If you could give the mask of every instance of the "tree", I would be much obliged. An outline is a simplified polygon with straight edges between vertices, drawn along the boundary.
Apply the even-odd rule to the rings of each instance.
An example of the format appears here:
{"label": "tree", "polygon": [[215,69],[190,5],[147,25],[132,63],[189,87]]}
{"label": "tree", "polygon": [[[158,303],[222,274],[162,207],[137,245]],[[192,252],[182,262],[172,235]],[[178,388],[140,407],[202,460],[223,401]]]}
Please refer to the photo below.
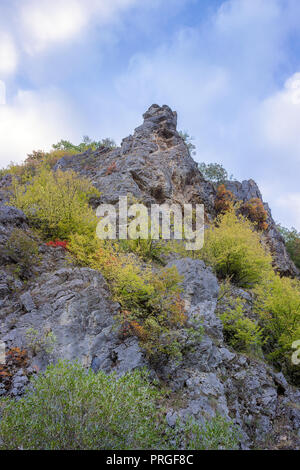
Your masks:
{"label": "tree", "polygon": [[291,229],[288,229],[280,225],[277,226],[285,241],[286,247],[289,254],[291,258],[297,267],[299,270],[300,268],[300,232],[298,232],[296,228],[292,227]]}
{"label": "tree", "polygon": [[194,137],[192,137],[186,132],[188,131],[179,131],[179,134],[180,136],[184,141],[188,148],[191,155],[196,155],[196,147],[192,142],[193,139],[194,141]]}
{"label": "tree", "polygon": [[60,140],[57,144],[53,144],[52,146],[54,150],[75,151],[81,153],[89,149],[94,150],[101,147],[105,147],[112,148],[116,147],[116,143],[112,139],[108,138],[103,139],[99,141],[92,140],[89,136],[83,136],[82,141],[79,145],[76,145],[67,140]]}
{"label": "tree", "polygon": [[204,178],[212,182],[219,184],[221,184],[228,180],[232,180],[233,179],[233,175],[228,176],[228,172],[226,170],[221,164],[215,163],[206,164],[205,162],[202,162],[198,164],[200,172],[203,174]]}

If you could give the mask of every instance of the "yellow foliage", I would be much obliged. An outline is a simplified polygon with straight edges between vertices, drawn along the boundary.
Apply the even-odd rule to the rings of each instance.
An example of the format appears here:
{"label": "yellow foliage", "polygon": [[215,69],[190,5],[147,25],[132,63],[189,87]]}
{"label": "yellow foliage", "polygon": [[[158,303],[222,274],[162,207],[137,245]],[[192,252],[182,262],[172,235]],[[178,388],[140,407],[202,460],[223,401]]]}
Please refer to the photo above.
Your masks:
{"label": "yellow foliage", "polygon": [[[255,308],[260,317],[268,338],[269,357],[274,360],[285,361],[287,369],[291,370],[297,368],[292,366],[291,360],[292,352],[292,343],[300,339],[300,283],[298,279],[282,278],[276,274],[272,274],[263,281],[255,290],[257,298]],[[300,375],[299,365],[297,366],[299,375]]]}
{"label": "yellow foliage", "polygon": [[62,172],[61,170],[54,172],[43,166],[36,176],[34,176],[30,184],[20,184],[17,178],[13,178],[12,187],[12,194],[9,204],[13,205],[24,211],[32,225],[39,229],[46,238],[51,238],[68,239],[72,233],[92,233],[95,231],[97,220],[93,210],[89,207],[88,201],[91,196],[100,194],[91,184],[87,179],[79,178],[75,172],[71,171]]}
{"label": "yellow foliage", "polygon": [[216,219],[215,225],[206,230],[204,246],[200,253],[203,259],[214,268],[218,276],[222,278],[231,277],[232,281],[242,287],[252,287],[266,276],[266,274],[272,272],[272,259],[270,254],[267,249],[263,244],[262,240],[249,220],[240,215],[236,215],[234,209],[232,208]]}

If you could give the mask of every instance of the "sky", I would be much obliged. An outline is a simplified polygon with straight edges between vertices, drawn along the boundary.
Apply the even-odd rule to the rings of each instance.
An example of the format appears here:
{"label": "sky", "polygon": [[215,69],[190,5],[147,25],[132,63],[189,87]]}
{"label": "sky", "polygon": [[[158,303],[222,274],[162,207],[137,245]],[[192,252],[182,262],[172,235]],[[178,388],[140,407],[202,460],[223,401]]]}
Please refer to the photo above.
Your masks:
{"label": "sky", "polygon": [[119,142],[142,123],[142,115],[151,104],[168,105],[178,113],[178,128],[192,135],[197,149],[196,162],[220,163],[239,180],[252,178],[259,184],[264,200],[269,203],[275,220],[288,227],[300,227],[300,0],[0,0],[0,169],[12,161],[21,163],[33,149],[49,150],[52,144],[64,138],[78,144],[84,134],[98,140],[109,137]]}

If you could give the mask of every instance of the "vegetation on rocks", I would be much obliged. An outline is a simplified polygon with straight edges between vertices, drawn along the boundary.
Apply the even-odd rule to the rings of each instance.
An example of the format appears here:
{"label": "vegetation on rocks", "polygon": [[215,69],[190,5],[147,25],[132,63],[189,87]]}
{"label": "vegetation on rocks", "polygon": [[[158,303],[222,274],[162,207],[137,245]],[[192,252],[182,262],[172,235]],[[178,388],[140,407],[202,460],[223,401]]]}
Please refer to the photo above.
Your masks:
{"label": "vegetation on rocks", "polygon": [[272,271],[272,258],[267,249],[263,244],[260,236],[255,230],[250,221],[240,215],[236,215],[233,207],[216,218],[215,224],[206,231],[205,238],[205,243],[200,255],[205,261],[213,267],[218,277],[224,279],[229,276],[234,283],[241,287],[253,287]]}
{"label": "vegetation on rocks", "polygon": [[215,201],[215,209],[217,213],[218,214],[222,214],[230,210],[231,209],[234,202],[234,197],[231,191],[227,190],[224,184],[220,184],[222,185],[218,186],[217,193]]}
{"label": "vegetation on rocks", "polygon": [[[201,449],[238,448],[240,438],[244,446],[256,446],[256,432],[262,428],[265,436],[283,415],[292,434],[300,421],[300,416],[295,406],[291,411],[290,403],[297,403],[299,396],[278,371],[283,371],[288,381],[298,384],[300,367],[291,363],[292,343],[300,338],[300,280],[285,277],[292,264],[270,214],[263,204],[255,181],[248,181],[223,184],[229,175],[220,165],[202,165],[204,181],[190,156],[193,151],[189,136],[182,135],[189,148],[185,146],[176,130],[176,114],[166,106],[153,105],[144,116],[145,122],[113,152],[100,149],[113,143],[85,140],[77,146],[67,141],[59,141],[50,152],[33,151],[23,165],[11,166],[1,184],[1,195],[10,207],[1,203],[0,220],[1,256],[3,267],[0,278],[1,326],[8,343],[5,365],[0,365],[0,394],[18,398],[1,402],[0,441],[3,449],[137,449],[150,448]],[[167,201],[184,203],[201,197],[207,211],[204,249],[192,253],[185,250],[184,241],[140,240],[102,241],[96,237],[97,218],[90,204],[100,195],[94,184],[103,192],[103,200],[114,204],[122,191],[131,192],[138,201]],[[87,368],[71,363],[59,362],[38,375],[26,389],[29,377],[35,373],[33,362],[43,368],[50,353],[55,361],[66,357],[82,361]],[[299,233],[283,232],[290,255],[297,261]],[[241,439],[231,422],[219,416],[219,412],[242,423],[243,435]],[[151,384],[145,373],[137,370],[146,364],[161,384]],[[225,302],[221,305],[219,287],[226,280]],[[19,269],[19,278],[11,275],[11,266]],[[181,398],[178,407],[173,399],[178,390]],[[73,155],[85,151],[77,163]],[[53,169],[55,163],[63,156],[63,161]],[[274,273],[275,265],[282,276]],[[162,384],[170,389],[162,392]]]}
{"label": "vegetation on rocks", "polygon": [[279,230],[282,235],[283,235],[288,253],[298,269],[300,269],[300,234],[295,228],[289,229],[286,228],[280,225],[278,225]]}
{"label": "vegetation on rocks", "polygon": [[249,201],[242,204],[241,209],[242,214],[246,216],[249,220],[257,226],[259,230],[266,230],[268,227],[267,219],[268,217],[267,211],[266,211],[262,202],[259,198],[251,198]]}
{"label": "vegetation on rocks", "polygon": [[169,449],[234,449],[238,447],[239,432],[231,422],[219,416],[201,426],[191,419],[185,423],[178,421],[174,430],[167,425],[163,410],[158,409],[158,400],[162,398],[162,392],[148,382],[146,372],[137,370],[118,378],[114,375],[107,375],[100,370],[96,375],[92,370],[87,371],[80,365],[61,361],[56,365],[50,365],[44,374],[40,374],[32,379],[31,386],[23,398],[17,401],[13,400],[7,401],[2,406],[0,426],[0,449],[65,450],[93,449],[102,450]]}
{"label": "vegetation on rocks", "polygon": [[200,171],[206,180],[210,181],[219,185],[223,184],[228,180],[232,180],[233,176],[231,175],[229,176],[227,171],[221,164],[215,163],[206,164],[205,162],[201,162],[198,166]]}
{"label": "vegetation on rocks", "polygon": [[257,322],[245,315],[245,303],[241,298],[236,298],[234,301],[234,308],[228,308],[225,312],[220,315],[223,325],[223,329],[226,340],[235,350],[261,357],[262,350],[262,346],[264,342],[264,334],[263,329],[259,326]]}
{"label": "vegetation on rocks", "polygon": [[163,354],[181,359],[181,350],[185,346],[178,342],[179,332],[178,328],[184,327],[186,320],[183,301],[180,296],[181,289],[180,285],[181,279],[175,267],[154,271],[150,266],[142,265],[134,255],[122,253],[118,243],[113,243],[102,241],[95,237],[91,238],[76,234],[71,237],[68,249],[76,258],[77,263],[100,271],[108,282],[115,300],[119,302],[122,308],[120,317],[121,331],[123,335],[133,334],[138,336],[144,349],[153,360],[159,360]]}
{"label": "vegetation on rocks", "polygon": [[270,360],[281,366],[287,372],[293,376],[294,374],[299,375],[299,369],[291,363],[292,347],[292,343],[300,339],[300,281],[296,279],[283,278],[276,274],[272,273],[268,276],[255,288],[256,298],[255,309],[261,319],[267,340],[266,347],[266,351]]}
{"label": "vegetation on rocks", "polygon": [[0,248],[0,255],[4,259],[6,266],[8,266],[12,272],[22,279],[28,279],[33,274],[34,266],[39,263],[39,250],[37,241],[20,228],[16,227],[12,231],[6,243],[6,247]]}
{"label": "vegetation on rocks", "polygon": [[94,233],[96,228],[97,220],[94,212],[88,203],[90,196],[99,196],[99,193],[91,184],[87,179],[81,178],[73,171],[68,171],[64,172],[60,170],[53,172],[45,167],[42,167],[40,171],[34,176],[30,184],[22,184],[14,177],[12,184],[12,195],[10,199],[10,204],[22,210],[26,215],[31,225],[39,230],[46,239],[68,239],[72,233]]}

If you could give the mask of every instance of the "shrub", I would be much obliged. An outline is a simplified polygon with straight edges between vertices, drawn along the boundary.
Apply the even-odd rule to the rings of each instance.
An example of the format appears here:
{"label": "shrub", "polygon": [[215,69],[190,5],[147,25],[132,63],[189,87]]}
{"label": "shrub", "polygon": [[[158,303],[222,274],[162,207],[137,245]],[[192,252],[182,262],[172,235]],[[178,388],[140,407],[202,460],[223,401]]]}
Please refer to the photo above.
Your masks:
{"label": "shrub", "polygon": [[219,277],[224,279],[229,275],[233,282],[242,287],[252,287],[263,279],[267,273],[272,272],[272,259],[266,248],[262,244],[260,236],[255,230],[250,221],[240,215],[236,215],[233,209],[230,210],[216,219],[216,225],[209,228],[205,234],[205,242],[200,254],[205,261],[212,266]]}
{"label": "shrub", "polygon": [[255,309],[260,317],[268,339],[266,346],[266,350],[271,360],[280,365],[292,373],[299,373],[299,366],[293,366],[291,362],[292,351],[292,343],[300,338],[300,284],[299,280],[287,278],[282,278],[276,274],[272,274],[265,279],[260,285],[256,287],[256,298]]}
{"label": "shrub", "polygon": [[4,385],[5,391],[9,391],[12,385],[12,378],[20,369],[24,372],[28,375],[28,371],[26,369],[28,365],[29,361],[28,354],[26,350],[22,350],[18,347],[14,347],[7,350],[5,356],[5,364],[0,364],[0,384]]}
{"label": "shrub", "polygon": [[110,175],[115,172],[117,171],[116,162],[112,162],[108,167],[106,170],[105,174],[106,176]]}
{"label": "shrub", "polygon": [[115,375],[107,375],[101,371],[96,374],[90,370],[86,371],[82,366],[60,361],[57,365],[50,365],[44,374],[40,374],[32,379],[30,388],[21,399],[3,403],[1,412],[2,416],[0,423],[0,440],[2,449],[47,450],[76,450],[93,449],[102,450],[169,449],[185,448],[190,449],[216,449],[220,448],[233,449],[238,447],[239,434],[233,424],[218,416],[200,426],[191,417],[186,424],[178,422],[174,430],[169,428],[158,406],[158,399],[163,396],[154,386],[149,384],[145,370],[127,373],[118,379]]}
{"label": "shrub", "polygon": [[233,422],[219,415],[217,415],[210,420],[205,420],[202,426],[196,423],[194,419],[189,418],[183,429],[183,435],[181,438],[182,444],[182,448],[188,450],[237,450],[242,436],[239,429],[233,424]]}
{"label": "shrub", "polygon": [[234,197],[231,191],[227,190],[224,184],[221,184],[218,188],[216,197],[214,205],[217,214],[222,214],[230,210],[231,210],[234,201]]}
{"label": "shrub", "polygon": [[151,260],[163,265],[165,264],[162,258],[163,254],[168,252],[169,249],[172,249],[170,243],[162,244],[162,241],[154,241],[149,235],[149,239],[124,240],[120,240],[120,248],[126,252],[132,252],[141,257],[145,261]]}
{"label": "shrub", "polygon": [[252,222],[261,230],[267,230],[268,226],[267,221],[268,215],[261,200],[258,198],[253,198],[249,201],[244,203],[240,208],[243,215],[247,217]]}
{"label": "shrub", "polygon": [[78,177],[75,172],[71,171],[63,172],[59,170],[55,172],[43,167],[39,173],[34,177],[32,183],[28,185],[19,184],[14,178],[12,186],[13,194],[9,203],[24,211],[32,225],[40,230],[46,238],[68,239],[72,233],[92,233],[96,230],[97,219],[93,211],[88,205],[88,201],[91,196],[98,196],[99,192],[94,188],[88,180]]}
{"label": "shrub", "polygon": [[247,353],[252,353],[256,355],[261,356],[262,349],[261,349],[264,342],[262,328],[257,323],[246,316],[244,312],[245,308],[244,302],[240,298],[236,298],[234,302],[235,304],[234,308],[228,310],[224,313],[220,315],[223,325],[223,329],[227,342],[236,350]]}
{"label": "shrub", "polygon": [[87,372],[83,367],[75,364],[59,362],[56,366],[51,365],[44,374],[39,374],[32,382],[32,390],[17,402],[13,401],[5,407],[0,425],[0,435],[3,449],[110,449],[145,449],[159,447],[162,442],[163,428],[157,429],[158,415],[155,407],[156,391],[146,382],[144,374],[138,371],[125,375],[119,379],[114,376],[109,376],[101,372],[94,374],[91,370]]}
{"label": "shrub", "polygon": [[32,351],[31,352],[35,355],[41,351],[47,354],[51,354],[53,352],[56,342],[56,338],[52,331],[39,331],[33,328],[29,328],[26,332],[27,349]]}
{"label": "shrub", "polygon": [[54,248],[63,248],[65,250],[69,249],[67,247],[68,242],[64,240],[63,241],[61,240],[56,239],[55,241],[50,241],[45,244],[48,246],[50,246]]}
{"label": "shrub", "polygon": [[7,241],[6,246],[1,250],[4,257],[8,262],[13,263],[12,266],[14,273],[24,279],[30,277],[33,272],[33,268],[35,264],[39,263],[38,246],[37,242],[28,235],[27,235],[25,231],[19,228],[14,228],[10,236]]}

